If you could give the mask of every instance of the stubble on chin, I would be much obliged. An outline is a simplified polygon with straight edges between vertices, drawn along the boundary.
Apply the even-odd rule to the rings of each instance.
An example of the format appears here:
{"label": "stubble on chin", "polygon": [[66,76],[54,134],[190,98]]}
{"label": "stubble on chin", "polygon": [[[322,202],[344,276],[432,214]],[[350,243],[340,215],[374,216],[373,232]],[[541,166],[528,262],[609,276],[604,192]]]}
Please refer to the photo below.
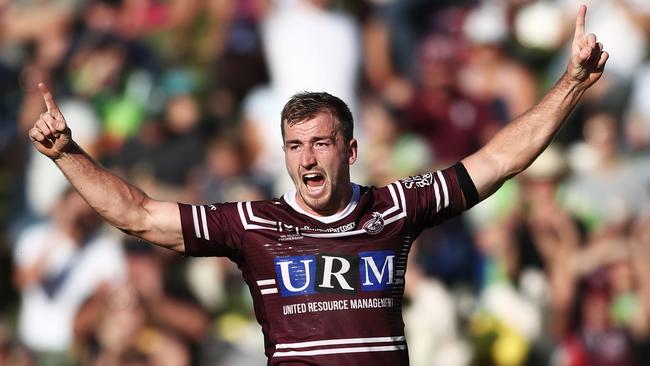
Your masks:
{"label": "stubble on chin", "polygon": [[[326,193],[321,197],[317,198],[313,198],[302,194],[302,192],[299,192],[301,201],[306,208],[313,213],[320,215],[324,215],[323,211],[324,212],[329,212],[333,208],[328,207],[329,195],[330,194]],[[332,202],[329,202],[329,205],[332,205]]]}

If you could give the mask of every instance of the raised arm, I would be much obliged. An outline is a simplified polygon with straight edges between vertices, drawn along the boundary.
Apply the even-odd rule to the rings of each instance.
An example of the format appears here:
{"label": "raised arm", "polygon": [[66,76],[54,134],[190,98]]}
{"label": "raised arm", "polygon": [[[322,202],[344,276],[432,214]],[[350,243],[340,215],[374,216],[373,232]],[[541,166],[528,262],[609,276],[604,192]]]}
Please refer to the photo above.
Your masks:
{"label": "raised arm", "polygon": [[508,179],[527,168],[549,144],[585,91],[600,78],[609,55],[603,49],[602,44],[597,42],[594,34],[585,34],[585,22],[586,6],[582,5],[577,16],[570,60],[565,73],[537,105],[510,123],[500,131],[480,150],[464,159],[463,162],[478,192],[480,199],[484,199],[495,191]]}
{"label": "raised arm", "polygon": [[71,131],[57,105],[53,96],[44,84],[40,82],[39,87],[44,99],[47,109],[40,117],[29,131],[29,136],[34,146],[39,152],[53,160],[74,187],[88,203],[95,210],[110,224],[127,233],[157,245],[183,253],[184,249],[179,209],[177,203],[153,200],[142,191],[101,166],[73,141]]}

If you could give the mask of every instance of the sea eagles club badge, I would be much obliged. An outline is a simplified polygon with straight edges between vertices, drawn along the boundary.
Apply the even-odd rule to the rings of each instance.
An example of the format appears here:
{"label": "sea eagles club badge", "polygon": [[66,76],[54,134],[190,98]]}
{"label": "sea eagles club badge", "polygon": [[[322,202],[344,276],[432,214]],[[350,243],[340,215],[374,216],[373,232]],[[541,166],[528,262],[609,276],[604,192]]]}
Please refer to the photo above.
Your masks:
{"label": "sea eagles club badge", "polygon": [[372,218],[366,222],[363,226],[363,228],[367,233],[371,234],[375,234],[380,233],[384,226],[384,220],[380,212],[373,212],[372,214]]}

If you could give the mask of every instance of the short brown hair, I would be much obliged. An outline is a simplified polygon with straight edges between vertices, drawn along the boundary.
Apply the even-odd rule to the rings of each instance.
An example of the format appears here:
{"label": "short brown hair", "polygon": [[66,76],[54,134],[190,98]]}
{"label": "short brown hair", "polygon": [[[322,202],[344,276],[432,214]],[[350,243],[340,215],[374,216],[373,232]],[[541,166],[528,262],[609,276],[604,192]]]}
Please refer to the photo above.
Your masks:
{"label": "short brown hair", "polygon": [[319,113],[328,113],[333,116],[338,123],[340,130],[345,142],[350,141],[353,137],[353,118],[350,110],[346,103],[337,97],[325,92],[301,92],[292,96],[283,108],[281,115],[281,130],[283,140],[285,136],[284,123],[290,126],[314,117]]}

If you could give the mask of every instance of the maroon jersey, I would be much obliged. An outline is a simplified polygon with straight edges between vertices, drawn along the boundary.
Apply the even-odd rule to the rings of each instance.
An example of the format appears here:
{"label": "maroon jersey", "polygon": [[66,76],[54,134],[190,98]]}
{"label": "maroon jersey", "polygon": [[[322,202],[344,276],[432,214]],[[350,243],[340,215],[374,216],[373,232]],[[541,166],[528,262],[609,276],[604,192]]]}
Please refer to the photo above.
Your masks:
{"label": "maroon jersey", "polygon": [[365,364],[408,365],[408,357],[402,314],[402,302],[407,258],[412,243],[421,231],[459,213],[462,209],[462,196],[455,170],[450,169],[408,178],[381,188],[353,186],[353,197],[347,208],[336,215],[325,217],[315,216],[301,209],[295,202],[295,191],[285,194],[282,198],[268,201],[226,203],[198,206],[180,204],[183,234],[186,254],[192,256],[227,256],[239,266],[252,295],[257,321],[261,324],[265,339],[265,351],[271,365],[307,364],[314,365],[356,365]]}

